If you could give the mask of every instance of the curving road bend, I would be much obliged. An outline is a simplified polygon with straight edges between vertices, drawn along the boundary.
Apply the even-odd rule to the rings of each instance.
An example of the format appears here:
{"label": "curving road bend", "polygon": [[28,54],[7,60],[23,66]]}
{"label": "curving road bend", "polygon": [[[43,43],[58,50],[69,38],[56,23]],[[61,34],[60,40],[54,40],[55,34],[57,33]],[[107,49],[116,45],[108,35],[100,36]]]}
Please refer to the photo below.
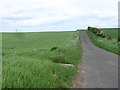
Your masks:
{"label": "curving road bend", "polygon": [[[84,88],[118,88],[118,55],[112,53],[105,50],[99,48],[94,45],[93,44],[90,40],[86,32],[87,31],[81,31],[80,34],[80,38],[82,43],[83,49],[84,51],[82,61],[83,59],[83,63],[82,67],[84,70],[85,75],[84,76],[85,85]],[[79,85],[77,87],[81,88],[79,86]]]}

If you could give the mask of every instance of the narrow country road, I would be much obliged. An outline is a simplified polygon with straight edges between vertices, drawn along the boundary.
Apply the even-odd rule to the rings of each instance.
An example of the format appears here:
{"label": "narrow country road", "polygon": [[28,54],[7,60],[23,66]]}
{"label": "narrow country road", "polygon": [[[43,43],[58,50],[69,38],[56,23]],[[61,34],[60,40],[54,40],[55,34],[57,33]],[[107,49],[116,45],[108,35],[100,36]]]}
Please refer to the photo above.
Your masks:
{"label": "narrow country road", "polygon": [[[80,36],[84,52],[83,51],[83,56],[82,58],[83,62],[82,69],[83,67],[85,86],[83,87],[88,88],[118,88],[118,55],[112,53],[105,50],[99,48],[94,45],[93,44],[90,40],[86,32],[87,31],[81,31],[80,34]],[[81,88],[79,86],[79,85],[77,87]]]}

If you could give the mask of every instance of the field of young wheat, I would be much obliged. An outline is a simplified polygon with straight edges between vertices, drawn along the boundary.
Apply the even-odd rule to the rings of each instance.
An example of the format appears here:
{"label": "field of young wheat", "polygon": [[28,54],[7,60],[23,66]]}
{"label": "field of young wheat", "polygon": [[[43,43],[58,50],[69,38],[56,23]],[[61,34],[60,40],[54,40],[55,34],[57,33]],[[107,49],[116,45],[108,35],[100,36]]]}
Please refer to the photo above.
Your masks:
{"label": "field of young wheat", "polygon": [[[77,32],[59,32],[31,33],[3,33],[2,36],[2,46],[3,44],[2,51],[3,62],[2,65],[2,87],[5,88],[53,88],[63,88],[70,87],[72,78],[76,71],[77,64],[81,63],[80,59],[82,54],[82,49],[81,44],[79,40],[79,31],[75,31]],[[64,65],[64,64],[68,64],[72,65],[71,67],[65,66]]]}

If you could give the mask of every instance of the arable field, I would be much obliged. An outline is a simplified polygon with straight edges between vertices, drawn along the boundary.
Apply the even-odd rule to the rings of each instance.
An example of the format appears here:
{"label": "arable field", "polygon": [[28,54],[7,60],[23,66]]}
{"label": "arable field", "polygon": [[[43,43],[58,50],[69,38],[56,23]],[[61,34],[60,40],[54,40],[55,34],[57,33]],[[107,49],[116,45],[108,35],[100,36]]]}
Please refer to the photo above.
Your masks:
{"label": "arable field", "polygon": [[102,30],[106,33],[112,37],[110,38],[117,39],[118,37],[118,28],[101,28],[101,30]]}
{"label": "arable field", "polygon": [[[82,62],[80,60],[82,53],[82,49],[81,44],[79,40],[79,31],[75,31],[77,32],[59,32],[31,33],[3,33],[2,35],[3,53],[2,51],[3,60],[2,67],[3,65],[2,72],[2,76],[3,74],[2,81],[2,87],[5,88],[66,88],[71,86],[71,82],[72,78],[76,72],[76,68],[78,63]],[[69,64],[74,65],[69,67],[62,64]]]}
{"label": "arable field", "polygon": [[88,31],[88,34],[94,44],[99,47],[109,51],[120,55],[120,54],[118,47],[119,43],[120,44],[118,41],[117,43],[118,37],[118,28],[100,28],[100,30],[105,31],[103,32],[111,37],[111,39],[109,40],[105,38],[102,38],[98,36],[93,33]]}

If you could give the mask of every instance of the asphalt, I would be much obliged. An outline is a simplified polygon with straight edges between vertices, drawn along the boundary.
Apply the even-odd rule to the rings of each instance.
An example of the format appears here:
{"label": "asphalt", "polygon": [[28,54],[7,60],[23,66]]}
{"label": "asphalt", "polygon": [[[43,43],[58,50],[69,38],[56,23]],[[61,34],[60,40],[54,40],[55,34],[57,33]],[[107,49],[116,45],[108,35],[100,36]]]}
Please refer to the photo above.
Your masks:
{"label": "asphalt", "polygon": [[[90,40],[86,32],[87,31],[81,31],[80,33],[80,37],[82,44],[84,53],[83,51],[83,56],[82,58],[83,62],[82,69],[83,67],[84,77],[84,82],[85,80],[84,88],[118,88],[118,55],[115,54],[102,49],[95,46]],[[78,84],[77,88],[82,88],[81,87],[81,86],[79,87],[79,86]]]}

